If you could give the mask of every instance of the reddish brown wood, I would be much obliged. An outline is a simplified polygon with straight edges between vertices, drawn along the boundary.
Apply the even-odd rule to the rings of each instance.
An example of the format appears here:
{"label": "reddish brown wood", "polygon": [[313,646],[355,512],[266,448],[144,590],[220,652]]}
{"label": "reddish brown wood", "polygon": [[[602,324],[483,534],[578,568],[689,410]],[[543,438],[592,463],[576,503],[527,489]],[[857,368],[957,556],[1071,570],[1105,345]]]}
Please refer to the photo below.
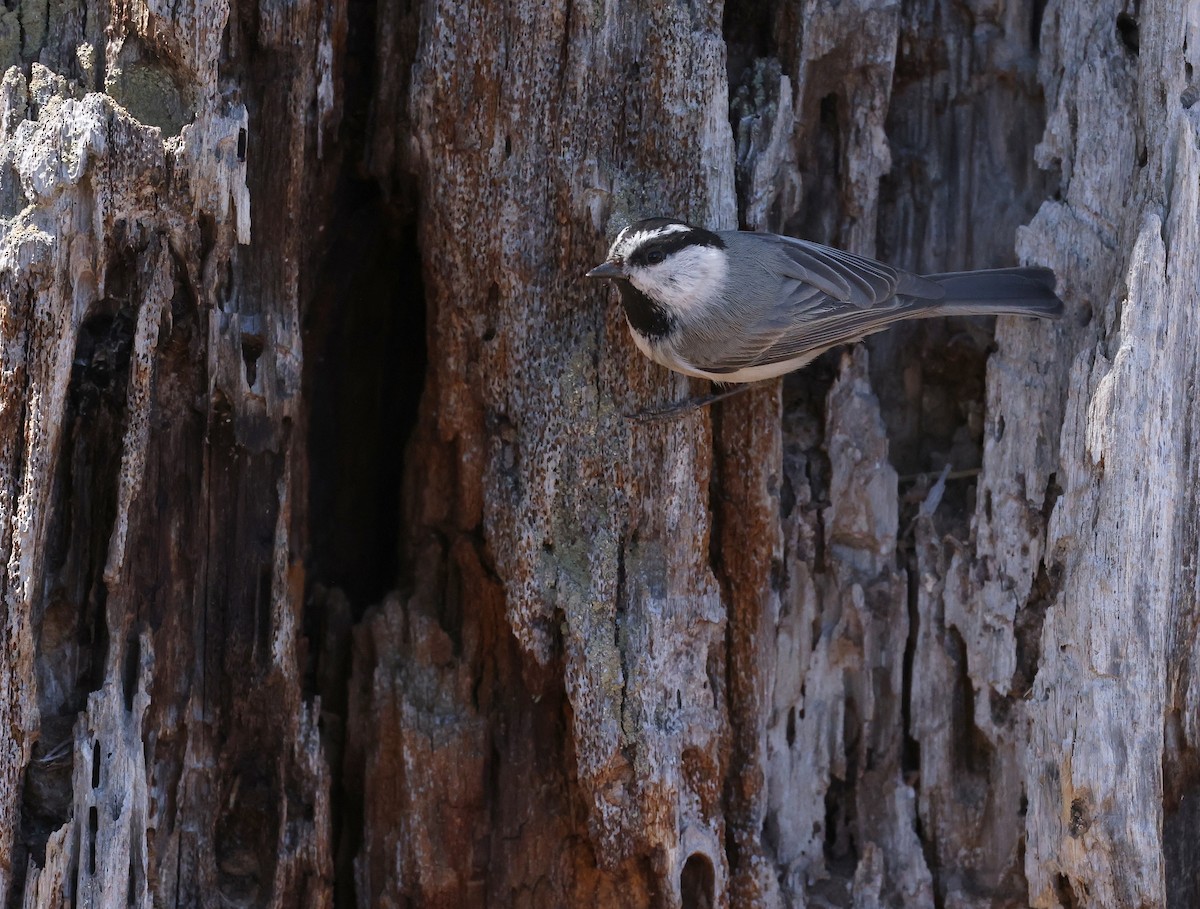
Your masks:
{"label": "reddish brown wood", "polygon": [[[10,906],[851,907],[1190,906],[1197,891],[1195,627],[1195,262],[1199,259],[1196,36],[1180,0],[1133,9],[1076,2],[629,4],[367,0],[95,4],[90,0],[0,10],[0,270],[0,897]],[[1031,260],[1054,267],[1069,312],[1062,324],[938,322],[895,330],[780,383],[670,422],[636,424],[629,414],[704,390],[638,355],[611,292],[581,280],[621,224],[653,213],[804,235],[929,272]]]}

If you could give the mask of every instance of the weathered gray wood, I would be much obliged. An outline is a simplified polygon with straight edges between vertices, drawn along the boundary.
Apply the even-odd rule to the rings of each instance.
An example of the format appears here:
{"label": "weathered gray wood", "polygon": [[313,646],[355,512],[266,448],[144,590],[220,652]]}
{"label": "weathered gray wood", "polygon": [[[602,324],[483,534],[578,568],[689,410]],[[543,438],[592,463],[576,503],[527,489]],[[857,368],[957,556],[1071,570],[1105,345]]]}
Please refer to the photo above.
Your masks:
{"label": "weathered gray wood", "polygon": [[[53,46],[22,46],[26,69],[10,68],[3,83],[0,267],[3,283],[0,539],[6,648],[3,676],[6,758],[0,790],[0,892],[8,903],[31,906],[218,905],[223,904],[330,905],[332,872],[329,767],[319,742],[314,705],[301,699],[299,654],[302,589],[291,466],[299,441],[287,427],[299,417],[298,245],[278,244],[262,261],[281,258],[284,294],[262,293],[274,269],[251,265],[250,182],[262,189],[253,234],[274,234],[300,211],[302,182],[275,194],[249,175],[246,147],[272,121],[278,137],[294,125],[289,111],[249,125],[246,105],[217,92],[217,61],[227,9],[218,3],[177,10],[170,19],[136,4],[114,13],[97,5],[51,14]],[[295,75],[300,86],[316,77],[307,67]],[[126,106],[89,90],[103,85]]]}
{"label": "weathered gray wood", "polygon": [[[23,1],[0,21],[0,355],[0,758],[0,899],[15,906],[333,906],[1185,907],[1200,889],[1194,826],[1200,725],[1197,638],[1197,318],[1200,168],[1196,4],[1007,0],[779,0],[746,6],[453,2],[59,5]],[[928,323],[896,329],[787,379],[670,423],[636,424],[626,414],[702,390],[640,357],[608,292],[579,280],[624,220],[652,213],[799,233],[927,272],[1032,261],[1054,267],[1069,313],[1061,323]],[[392,427],[401,400],[415,402],[410,438]]]}

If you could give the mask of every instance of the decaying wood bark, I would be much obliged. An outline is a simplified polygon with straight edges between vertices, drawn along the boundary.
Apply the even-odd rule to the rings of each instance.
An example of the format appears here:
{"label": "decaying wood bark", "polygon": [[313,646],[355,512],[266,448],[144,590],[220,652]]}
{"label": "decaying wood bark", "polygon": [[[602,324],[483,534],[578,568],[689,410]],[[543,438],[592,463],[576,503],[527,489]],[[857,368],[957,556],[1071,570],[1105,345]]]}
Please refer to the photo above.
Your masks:
{"label": "decaying wood bark", "polygon": [[[1189,907],[1200,901],[1200,697],[1197,593],[1200,337],[1199,13],[1195,1],[781,0],[725,5],[370,0],[148,3],[20,0],[0,20],[0,486],[0,730],[0,897],[7,906],[886,907]],[[608,293],[579,279],[627,219],[668,212],[711,225],[794,232],[929,272],[1031,261],[1054,267],[1069,315],[1060,323],[952,321],[899,328],[780,382],[672,422],[637,424],[627,414],[702,390],[639,356]]]}

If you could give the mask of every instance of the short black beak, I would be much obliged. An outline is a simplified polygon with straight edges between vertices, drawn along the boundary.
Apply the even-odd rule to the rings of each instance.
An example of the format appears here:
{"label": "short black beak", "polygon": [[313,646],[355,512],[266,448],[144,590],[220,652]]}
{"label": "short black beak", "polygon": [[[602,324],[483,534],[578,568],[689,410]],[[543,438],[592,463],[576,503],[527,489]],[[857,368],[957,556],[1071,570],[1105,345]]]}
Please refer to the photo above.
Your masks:
{"label": "short black beak", "polygon": [[594,268],[587,272],[585,277],[589,278],[606,279],[624,278],[624,272],[622,263],[614,260],[609,260]]}

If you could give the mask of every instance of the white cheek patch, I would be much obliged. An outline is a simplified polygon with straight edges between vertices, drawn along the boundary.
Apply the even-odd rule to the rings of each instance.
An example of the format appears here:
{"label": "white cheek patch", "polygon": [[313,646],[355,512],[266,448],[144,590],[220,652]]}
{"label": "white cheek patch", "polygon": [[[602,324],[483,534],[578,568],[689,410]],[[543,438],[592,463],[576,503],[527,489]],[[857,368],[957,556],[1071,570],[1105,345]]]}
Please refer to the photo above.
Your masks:
{"label": "white cheek patch", "polygon": [[632,226],[624,228],[618,235],[609,251],[608,259],[624,259],[643,244],[651,240],[673,233],[690,231],[694,229],[683,223],[674,223],[649,230],[633,230]]}
{"label": "white cheek patch", "polygon": [[727,274],[727,255],[722,249],[709,246],[689,246],[670,254],[661,264],[642,266],[627,266],[628,278],[634,286],[655,301],[669,306],[676,314],[685,317],[711,304],[720,293]]}

